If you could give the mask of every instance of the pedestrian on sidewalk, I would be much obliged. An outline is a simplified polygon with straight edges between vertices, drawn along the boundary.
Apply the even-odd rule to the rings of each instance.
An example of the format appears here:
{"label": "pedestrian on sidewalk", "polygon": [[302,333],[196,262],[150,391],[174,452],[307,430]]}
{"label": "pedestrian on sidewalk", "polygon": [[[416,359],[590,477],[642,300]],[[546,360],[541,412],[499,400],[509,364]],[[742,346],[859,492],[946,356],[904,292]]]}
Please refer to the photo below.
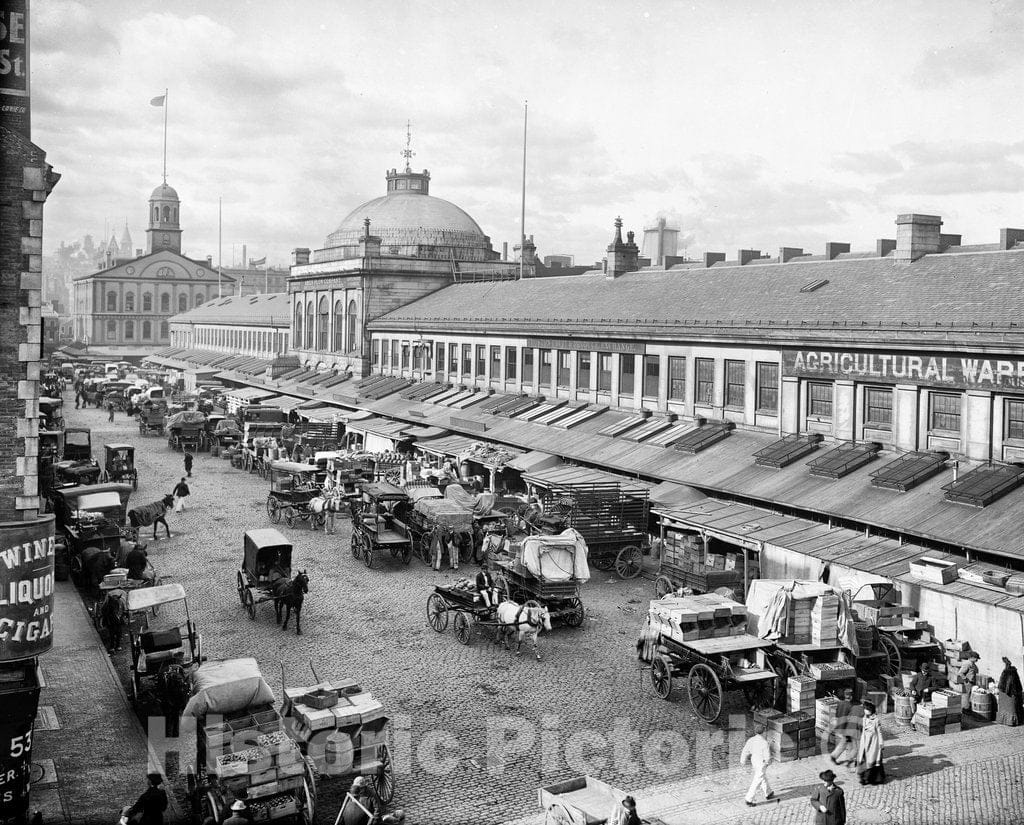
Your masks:
{"label": "pedestrian on sidewalk", "polygon": [[816,813],[815,825],[846,825],[846,814],[845,795],[843,790],[835,784],[836,775],[830,770],[825,770],[818,775],[823,784],[816,789],[810,798],[810,802]]}
{"label": "pedestrian on sidewalk", "polygon": [[164,819],[164,812],[167,808],[168,802],[166,791],[160,787],[163,781],[162,775],[154,772],[147,775],[149,785],[146,790],[139,798],[135,805],[130,808],[127,815],[128,822],[132,825],[163,825]]}
{"label": "pedestrian on sidewalk", "polygon": [[871,702],[867,701],[863,703],[864,713],[863,725],[858,752],[857,762],[861,785],[874,784],[884,784],[886,778],[883,762],[883,736],[879,718],[876,712],[876,706]]}
{"label": "pedestrian on sidewalk", "polygon": [[184,499],[190,495],[190,489],[186,482],[186,478],[182,477],[180,481],[174,488],[172,492],[174,499],[174,513],[182,513],[184,510]]}
{"label": "pedestrian on sidewalk", "polygon": [[184,467],[188,478],[192,476],[192,469],[193,465],[194,457],[190,452],[186,451],[184,455]]}
{"label": "pedestrian on sidewalk", "polygon": [[854,701],[854,692],[850,687],[843,690],[843,697],[837,705],[836,714],[833,732],[837,740],[836,744],[830,755],[833,764],[855,766],[859,747],[859,742],[863,719],[863,708]]}
{"label": "pedestrian on sidewalk", "polygon": [[767,801],[773,799],[774,794],[770,787],[767,776],[767,769],[772,760],[771,748],[764,734],[764,725],[757,725],[753,735],[747,740],[740,754],[740,766],[750,763],[752,768],[752,781],[745,798],[746,805],[750,807],[756,806],[754,800],[759,787],[763,792]]}

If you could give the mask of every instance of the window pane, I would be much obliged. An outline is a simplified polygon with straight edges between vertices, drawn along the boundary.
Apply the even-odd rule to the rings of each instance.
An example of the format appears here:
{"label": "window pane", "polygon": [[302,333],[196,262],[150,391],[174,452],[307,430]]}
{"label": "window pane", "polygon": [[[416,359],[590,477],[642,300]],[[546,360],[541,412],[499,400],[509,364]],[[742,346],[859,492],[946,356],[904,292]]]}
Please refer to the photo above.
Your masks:
{"label": "window pane", "polygon": [[745,392],[745,362],[728,359],[725,363],[725,406],[742,408],[744,404]]}
{"label": "window pane", "polygon": [[674,400],[685,401],[685,381],[686,361],[686,357],[669,357],[668,362],[668,398]]}
{"label": "window pane", "polygon": [[438,366],[438,369],[443,370],[445,361],[445,344],[439,342],[436,346],[436,362]]}
{"label": "window pane", "polygon": [[931,414],[930,419],[930,429],[958,433],[960,432],[961,395],[931,393],[930,399]]}
{"label": "window pane", "polygon": [[492,346],[490,349],[490,367],[489,378],[492,380],[497,380],[501,378],[501,348],[497,346]]}
{"label": "window pane", "polygon": [[757,386],[756,407],[758,411],[777,412],[779,407],[778,403],[779,383],[779,368],[777,364],[763,363],[757,363]]}
{"label": "window pane", "polygon": [[591,366],[591,353],[580,351],[577,356],[577,380],[576,385],[578,389],[585,390],[589,390],[590,386]]}
{"label": "window pane", "polygon": [[391,363],[393,367],[399,367],[399,342],[397,339],[393,339],[391,343]]}
{"label": "window pane", "polygon": [[695,365],[696,376],[695,381],[695,402],[705,404],[712,404],[714,400],[714,360],[706,358],[696,358]]}
{"label": "window pane", "polygon": [[531,348],[523,348],[522,382],[527,383],[532,383],[534,379],[534,350]]}
{"label": "window pane", "polygon": [[389,366],[389,355],[390,357],[389,339],[381,339],[382,357],[383,357],[382,366],[385,367]]}
{"label": "window pane", "polygon": [[832,383],[808,382],[808,415],[817,416],[827,418],[831,418],[832,414]]}
{"label": "window pane", "polygon": [[449,345],[449,371],[453,378],[458,372],[458,345],[453,343]]}
{"label": "window pane", "polygon": [[477,345],[476,350],[476,377],[486,377],[486,349],[484,345]]}
{"label": "window pane", "polygon": [[506,347],[505,352],[505,376],[506,380],[516,380],[517,355],[517,347]]}
{"label": "window pane", "polygon": [[401,366],[404,370],[409,367],[410,350],[410,345],[406,342],[401,343]]}
{"label": "window pane", "polygon": [[472,375],[472,345],[468,344],[462,344],[462,372],[465,377],[468,377]]}
{"label": "window pane", "polygon": [[619,390],[620,394],[633,394],[635,386],[635,357],[631,354],[621,354],[619,361],[620,369]]}
{"label": "window pane", "polygon": [[598,353],[598,380],[597,387],[598,391],[610,392],[612,383],[612,355],[608,353]]}
{"label": "window pane", "polygon": [[[432,361],[433,345],[430,341],[423,345],[423,364],[422,368],[425,370],[432,370]],[[441,360],[443,361],[443,356]]]}
{"label": "window pane", "polygon": [[1006,437],[1012,439],[1024,439],[1024,400],[1007,400],[1005,404],[1006,433]]}
{"label": "window pane", "polygon": [[874,426],[891,426],[893,397],[892,389],[867,387],[865,391],[865,423]]}
{"label": "window pane", "polygon": [[541,362],[538,383],[551,386],[552,376],[552,350],[541,350]]}
{"label": "window pane", "polygon": [[660,364],[660,357],[655,355],[644,356],[644,375],[643,396],[657,398],[659,390]]}
{"label": "window pane", "polygon": [[557,385],[560,387],[569,387],[571,368],[571,352],[558,350],[558,364]]}

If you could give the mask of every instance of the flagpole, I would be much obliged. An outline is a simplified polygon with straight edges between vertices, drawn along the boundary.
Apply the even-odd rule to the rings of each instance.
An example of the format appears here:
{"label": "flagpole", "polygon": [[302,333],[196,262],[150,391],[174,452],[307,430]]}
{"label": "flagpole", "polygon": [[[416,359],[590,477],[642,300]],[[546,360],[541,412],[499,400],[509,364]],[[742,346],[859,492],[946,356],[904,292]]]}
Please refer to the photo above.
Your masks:
{"label": "flagpole", "polygon": [[221,269],[222,267],[222,198],[219,198],[218,219],[218,297],[222,297]]}
{"label": "flagpole", "polygon": [[527,144],[527,131],[528,101],[524,101],[524,126],[523,149],[523,165],[522,188],[521,211],[521,232],[519,277],[522,279],[524,275],[525,239],[525,206],[526,184]]}
{"label": "flagpole", "polygon": [[264,263],[265,283],[265,293],[269,293],[269,267],[265,259]]}
{"label": "flagpole", "polygon": [[163,107],[165,111],[164,126],[163,164],[163,182],[166,186],[167,176],[166,170],[167,150],[167,134],[168,110],[169,106],[168,89],[165,87],[164,105]]}

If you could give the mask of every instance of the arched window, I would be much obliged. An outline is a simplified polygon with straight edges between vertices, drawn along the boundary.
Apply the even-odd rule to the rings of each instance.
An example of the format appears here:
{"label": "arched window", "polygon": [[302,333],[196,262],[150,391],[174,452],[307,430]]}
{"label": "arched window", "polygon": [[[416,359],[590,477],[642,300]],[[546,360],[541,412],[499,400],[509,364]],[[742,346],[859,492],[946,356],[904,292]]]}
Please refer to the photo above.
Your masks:
{"label": "arched window", "polygon": [[106,294],[106,311],[111,312],[117,311],[117,292],[111,291]]}
{"label": "arched window", "polygon": [[160,339],[164,340],[168,338],[168,334],[169,326],[167,321],[162,321],[160,324]]}
{"label": "arched window", "polygon": [[170,207],[165,205],[163,208],[163,219],[166,223],[170,221]]}
{"label": "arched window", "polygon": [[201,294],[197,294],[195,297],[195,301],[194,306],[197,307],[204,303],[205,297]]}
{"label": "arched window", "polygon": [[356,303],[354,300],[349,300],[348,309],[346,315],[347,343],[347,352],[354,352],[357,348],[357,323],[358,325]]}
{"label": "arched window", "polygon": [[160,312],[170,312],[170,297],[169,293],[162,293],[160,300]]}
{"label": "arched window", "polygon": [[334,303],[333,323],[334,321],[333,340],[332,351],[342,352],[344,347],[344,305],[343,301],[339,300]]}
{"label": "arched window", "polygon": [[124,327],[124,336],[125,340],[130,340],[134,338],[134,322],[130,320],[126,320]]}
{"label": "arched window", "polygon": [[124,308],[126,312],[132,312],[135,310],[135,306],[134,293],[130,291],[125,293],[124,302]]}
{"label": "arched window", "polygon": [[323,351],[327,349],[328,341],[328,326],[329,322],[328,307],[329,305],[326,297],[322,296],[319,301],[317,309],[318,313],[317,342],[317,349]]}
{"label": "arched window", "polygon": [[145,320],[142,324],[142,334],[141,336],[143,340],[149,340],[152,336],[152,325],[149,320]]}
{"label": "arched window", "polygon": [[117,325],[114,320],[110,320],[106,322],[106,340],[115,340],[117,332]]}
{"label": "arched window", "polygon": [[313,302],[309,301],[306,306],[305,321],[305,338],[304,343],[306,349],[312,349],[313,345],[313,331],[314,317],[313,319],[314,307]]}
{"label": "arched window", "polygon": [[147,312],[151,312],[153,308],[152,303],[152,294],[147,292],[143,294],[142,299],[142,311]]}
{"label": "arched window", "polygon": [[179,294],[178,301],[178,312],[185,312],[188,308],[188,296],[185,294]]}
{"label": "arched window", "polygon": [[294,328],[292,337],[300,346],[302,339],[302,324],[303,316],[301,304],[296,304],[294,312]]}
{"label": "arched window", "polygon": [[155,222],[159,221],[159,208],[158,206],[154,206],[153,221]]}

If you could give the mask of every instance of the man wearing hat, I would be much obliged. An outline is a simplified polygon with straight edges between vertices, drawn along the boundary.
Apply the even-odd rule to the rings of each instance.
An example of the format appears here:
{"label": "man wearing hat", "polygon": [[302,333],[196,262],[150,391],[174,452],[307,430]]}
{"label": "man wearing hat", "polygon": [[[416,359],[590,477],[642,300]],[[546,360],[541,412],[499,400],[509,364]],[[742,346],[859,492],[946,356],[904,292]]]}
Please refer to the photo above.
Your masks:
{"label": "man wearing hat", "polygon": [[486,568],[482,568],[476,575],[475,580],[476,588],[483,602],[486,607],[492,607],[497,605],[499,600],[498,592],[495,587],[493,578],[491,574]]}
{"label": "man wearing hat", "polygon": [[231,806],[231,815],[224,823],[224,825],[249,825],[250,821],[246,815],[247,807],[246,802],[240,799],[236,799]]}
{"label": "man wearing hat", "polygon": [[979,673],[978,661],[980,660],[980,655],[975,651],[971,651],[967,654],[967,658],[957,671],[957,683],[961,685],[961,689],[964,694],[970,694],[972,690],[978,683]]}
{"label": "man wearing hat", "polygon": [[134,805],[124,815],[132,825],[163,825],[164,819],[163,815],[167,808],[168,801],[166,792],[160,787],[163,781],[163,776],[159,773],[153,772],[146,775],[149,783],[147,788]]}
{"label": "man wearing hat", "polygon": [[814,790],[810,798],[810,803],[816,812],[815,825],[846,825],[846,811],[844,791],[835,784],[836,775],[830,770],[825,770],[818,775],[823,784]]}

